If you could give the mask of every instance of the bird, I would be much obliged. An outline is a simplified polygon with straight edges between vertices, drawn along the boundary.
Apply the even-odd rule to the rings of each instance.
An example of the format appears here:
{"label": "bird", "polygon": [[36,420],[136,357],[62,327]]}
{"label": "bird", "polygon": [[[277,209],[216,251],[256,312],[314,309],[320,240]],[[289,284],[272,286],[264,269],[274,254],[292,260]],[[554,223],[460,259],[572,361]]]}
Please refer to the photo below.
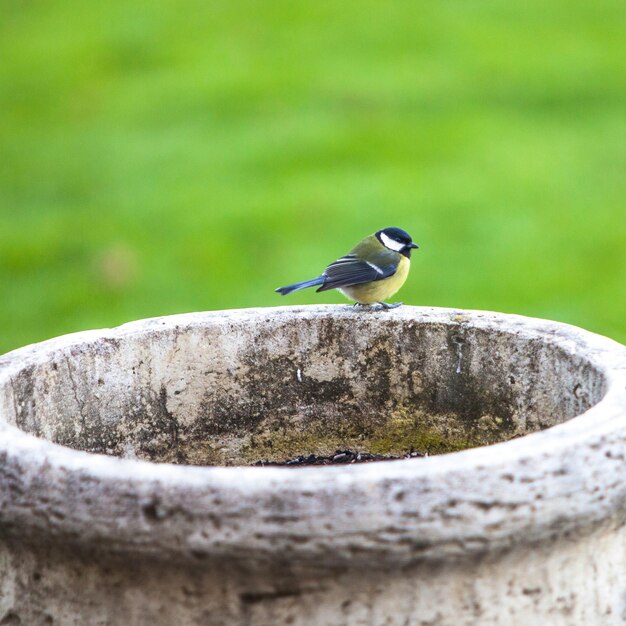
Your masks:
{"label": "bird", "polygon": [[378,303],[385,309],[397,308],[401,303],[389,304],[385,302],[401,288],[409,274],[411,250],[420,248],[406,231],[396,227],[389,227],[380,230],[362,240],[347,254],[329,265],[322,274],[315,278],[278,288],[275,291],[283,296],[302,289],[318,286],[317,292],[337,289],[350,299],[355,300],[355,305],[369,305]]}

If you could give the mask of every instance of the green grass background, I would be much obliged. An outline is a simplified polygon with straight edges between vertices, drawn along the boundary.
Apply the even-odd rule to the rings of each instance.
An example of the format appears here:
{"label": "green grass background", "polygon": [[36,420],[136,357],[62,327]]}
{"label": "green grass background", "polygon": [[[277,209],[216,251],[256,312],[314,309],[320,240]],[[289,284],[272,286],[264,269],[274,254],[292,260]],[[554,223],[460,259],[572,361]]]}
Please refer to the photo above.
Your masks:
{"label": "green grass background", "polygon": [[438,1],[199,1],[105,2],[0,0],[0,352],[62,333],[117,324],[136,318],[196,310],[343,301],[339,294],[304,292],[282,299],[273,288],[315,275],[367,233],[391,224],[407,229],[421,246],[400,299],[410,304],[487,309],[550,318],[576,324],[626,343],[626,250],[624,9],[621,0]]}

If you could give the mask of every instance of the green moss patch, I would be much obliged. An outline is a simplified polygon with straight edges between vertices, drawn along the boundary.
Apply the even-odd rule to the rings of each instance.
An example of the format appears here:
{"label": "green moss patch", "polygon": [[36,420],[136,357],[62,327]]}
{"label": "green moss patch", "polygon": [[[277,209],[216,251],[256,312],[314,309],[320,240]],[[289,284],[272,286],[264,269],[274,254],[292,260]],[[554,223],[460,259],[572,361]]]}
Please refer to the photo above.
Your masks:
{"label": "green moss patch", "polygon": [[308,425],[297,424],[297,420],[263,421],[255,432],[238,436],[231,435],[216,437],[209,440],[180,440],[175,447],[167,443],[159,450],[154,449],[138,454],[153,461],[200,465],[251,465],[259,461],[281,462],[303,455],[328,455],[343,448],[400,458],[412,451],[425,455],[444,454],[503,441],[519,435],[510,429],[508,421],[495,416],[485,415],[472,422],[462,419],[457,415],[430,415],[407,406],[400,406],[390,412],[388,417],[359,415],[356,419],[339,419],[334,423],[324,420],[309,420]]}

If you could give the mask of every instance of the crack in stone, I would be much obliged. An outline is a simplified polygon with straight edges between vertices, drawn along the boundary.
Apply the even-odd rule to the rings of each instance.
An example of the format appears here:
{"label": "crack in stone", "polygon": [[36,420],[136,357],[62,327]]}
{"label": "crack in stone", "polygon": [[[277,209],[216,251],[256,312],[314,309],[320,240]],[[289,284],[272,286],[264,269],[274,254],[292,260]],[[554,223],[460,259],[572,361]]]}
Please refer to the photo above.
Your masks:
{"label": "crack in stone", "polygon": [[86,424],[85,403],[80,398],[78,394],[77,387],[69,361],[69,358],[66,358],[65,361],[68,372],[69,377],[71,384],[74,397],[78,407],[81,420],[81,425],[83,430],[87,429],[86,428]]}
{"label": "crack in stone", "polygon": [[159,396],[159,400],[163,412],[170,424],[171,430],[172,444],[176,450],[178,455],[179,437],[179,424],[176,417],[173,414],[167,407],[167,390],[164,384],[160,386]]}
{"label": "crack in stone", "polygon": [[13,404],[15,417],[14,418],[16,426],[19,420],[19,408],[18,397],[15,384],[15,381],[13,377],[9,377],[9,383],[11,390],[12,402]]}

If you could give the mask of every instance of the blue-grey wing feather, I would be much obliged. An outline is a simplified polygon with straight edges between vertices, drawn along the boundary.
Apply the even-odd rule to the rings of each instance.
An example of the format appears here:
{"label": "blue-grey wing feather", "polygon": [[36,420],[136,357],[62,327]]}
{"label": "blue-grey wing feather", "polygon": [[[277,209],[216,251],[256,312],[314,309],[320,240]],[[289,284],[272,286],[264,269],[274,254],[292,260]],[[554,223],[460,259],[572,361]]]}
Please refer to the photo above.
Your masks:
{"label": "blue-grey wing feather", "polygon": [[382,258],[377,258],[370,263],[356,258],[351,254],[339,259],[327,267],[322,276],[325,278],[324,283],[317,291],[322,291],[365,283],[383,279],[393,275],[397,269],[398,263],[396,256],[386,256]]}

